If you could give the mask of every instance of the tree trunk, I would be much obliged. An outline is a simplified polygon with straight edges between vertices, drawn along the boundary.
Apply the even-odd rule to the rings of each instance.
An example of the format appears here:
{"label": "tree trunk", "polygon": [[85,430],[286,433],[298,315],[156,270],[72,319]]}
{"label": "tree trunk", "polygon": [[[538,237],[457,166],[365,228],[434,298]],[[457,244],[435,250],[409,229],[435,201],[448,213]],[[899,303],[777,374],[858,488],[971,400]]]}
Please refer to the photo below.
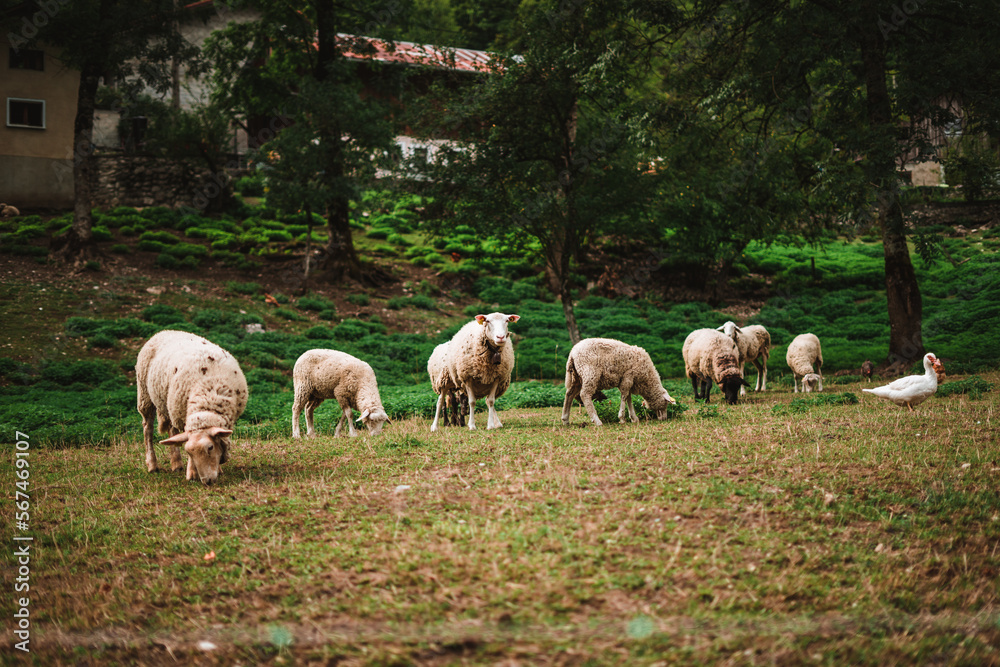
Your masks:
{"label": "tree trunk", "polygon": [[64,251],[67,257],[84,255],[92,244],[92,182],[94,171],[92,160],[94,115],[96,93],[101,72],[99,66],[87,65],[81,71],[76,114],[74,124],[74,143],[73,164],[74,186],[74,214],[72,226],[67,239],[67,244]]}
{"label": "tree trunk", "polygon": [[876,138],[867,157],[868,179],[876,186],[878,224],[881,228],[885,261],[885,279],[890,327],[890,340],[886,364],[907,366],[924,355],[921,330],[922,326],[922,299],[908,249],[896,173],[896,154],[899,149],[895,134],[895,127],[886,76],[885,42],[878,27],[877,9],[869,4],[866,14],[858,25],[866,88],[867,115],[871,133]]}
{"label": "tree trunk", "polygon": [[329,237],[326,251],[325,266],[329,279],[339,281],[346,275],[359,280],[363,279],[360,262],[355,251],[349,221],[349,202],[339,197],[328,202],[327,214],[329,233]]}
{"label": "tree trunk", "polygon": [[570,268],[570,259],[572,255],[571,238],[575,232],[564,230],[561,238],[539,236],[547,246],[545,250],[546,264],[545,268],[551,291],[559,297],[563,308],[567,329],[571,344],[575,345],[581,339],[575,316],[573,301],[569,286]]}

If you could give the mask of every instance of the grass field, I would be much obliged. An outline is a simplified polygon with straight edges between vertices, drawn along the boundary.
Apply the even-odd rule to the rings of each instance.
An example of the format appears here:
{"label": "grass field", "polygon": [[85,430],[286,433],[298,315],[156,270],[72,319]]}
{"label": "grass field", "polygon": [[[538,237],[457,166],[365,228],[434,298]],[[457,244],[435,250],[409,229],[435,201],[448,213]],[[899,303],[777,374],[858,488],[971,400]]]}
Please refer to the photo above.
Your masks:
{"label": "grass field", "polygon": [[[1000,392],[933,397],[913,414],[861,392],[859,383],[826,388],[855,395],[860,402],[800,401],[783,386],[735,406],[691,404],[679,419],[593,428],[577,406],[571,427],[561,426],[557,407],[503,411],[504,429],[489,432],[450,428],[432,434],[423,417],[395,421],[378,437],[331,439],[333,409],[317,411],[322,437],[306,441],[256,437],[250,425],[238,425],[235,449],[218,486],[185,483],[182,473],[145,473],[138,414],[129,421],[124,436],[104,446],[57,449],[33,446],[30,455],[30,655],[16,651],[11,631],[1,641],[5,661],[50,665],[183,664],[462,665],[866,664],[1000,664],[1000,445],[996,437]],[[10,498],[16,489],[12,456],[4,456],[0,473]],[[15,597],[8,579],[1,610],[11,620]],[[4,572],[18,571],[11,546],[3,550]],[[14,524],[14,503],[2,504],[3,524]]]}

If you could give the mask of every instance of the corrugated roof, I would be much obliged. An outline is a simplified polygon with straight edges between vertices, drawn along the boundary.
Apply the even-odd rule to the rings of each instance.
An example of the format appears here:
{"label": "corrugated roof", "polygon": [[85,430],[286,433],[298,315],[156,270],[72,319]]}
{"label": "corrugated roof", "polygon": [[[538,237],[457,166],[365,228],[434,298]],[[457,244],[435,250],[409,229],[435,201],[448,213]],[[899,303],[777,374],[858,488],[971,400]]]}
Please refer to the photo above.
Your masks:
{"label": "corrugated roof", "polygon": [[357,49],[348,49],[344,51],[345,57],[359,59],[372,59],[380,61],[461,71],[476,72],[486,72],[492,55],[488,52],[470,49],[451,48],[400,41],[392,43],[376,38],[345,34],[338,34],[338,39],[357,44]]}

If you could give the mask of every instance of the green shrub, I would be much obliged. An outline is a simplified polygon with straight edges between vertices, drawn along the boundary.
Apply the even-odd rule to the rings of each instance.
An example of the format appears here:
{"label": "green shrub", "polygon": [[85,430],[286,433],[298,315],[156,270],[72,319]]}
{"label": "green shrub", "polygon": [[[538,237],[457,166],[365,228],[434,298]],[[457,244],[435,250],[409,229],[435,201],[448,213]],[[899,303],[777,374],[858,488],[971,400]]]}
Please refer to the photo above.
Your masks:
{"label": "green shrub", "polygon": [[181,261],[172,255],[165,253],[160,253],[155,260],[155,265],[161,268],[173,270],[182,268]]}
{"label": "green shrub", "polygon": [[131,247],[126,244],[116,244],[110,247],[110,252],[117,254],[131,254],[132,250]]}
{"label": "green shrub", "polygon": [[402,234],[394,233],[389,235],[386,239],[391,244],[401,247],[408,247],[414,245],[410,242],[401,235]]}
{"label": "green shrub", "polygon": [[335,305],[327,299],[317,296],[304,296],[299,298],[295,305],[299,308],[305,310],[316,311],[335,310]]}
{"label": "green shrub", "polygon": [[226,290],[233,294],[254,295],[262,292],[263,290],[262,286],[258,283],[254,282],[247,282],[243,283],[235,281],[226,281]]}
{"label": "green shrub", "polygon": [[955,395],[968,395],[973,398],[977,399],[981,397],[982,393],[991,391],[993,387],[992,383],[985,381],[980,376],[976,375],[963,380],[948,382],[943,384],[938,387],[936,394],[940,397]]}
{"label": "green shrub", "polygon": [[291,321],[307,321],[307,318],[292,310],[287,308],[279,308],[274,311],[275,315]]}
{"label": "green shrub", "polygon": [[165,304],[154,304],[147,307],[141,312],[140,317],[144,320],[158,325],[165,326],[186,321],[186,319],[181,311],[175,307]]}
{"label": "green shrub", "polygon": [[96,242],[101,242],[108,241],[113,239],[113,233],[105,226],[94,226],[91,230],[93,240]]}
{"label": "green shrub", "polygon": [[241,177],[236,182],[234,186],[235,190],[245,197],[262,197],[265,193],[265,181],[262,175],[253,174]]}
{"label": "green shrub", "polygon": [[362,294],[351,294],[346,297],[346,299],[348,302],[358,306],[368,306],[370,303],[370,297],[366,294],[360,293]]}
{"label": "green shrub", "polygon": [[335,336],[334,332],[330,328],[323,326],[315,326],[303,332],[303,335],[310,340],[332,340]]}
{"label": "green shrub", "polygon": [[165,245],[173,245],[178,243],[179,239],[174,235],[166,231],[156,230],[158,231],[147,231],[142,233],[140,237],[140,242],[154,242]]}
{"label": "green shrub", "polygon": [[116,347],[119,341],[114,337],[106,333],[101,332],[87,339],[89,347],[107,349]]}
{"label": "green shrub", "polygon": [[377,240],[384,240],[388,238],[393,232],[393,230],[386,228],[375,228],[368,231],[366,235],[369,238]]}

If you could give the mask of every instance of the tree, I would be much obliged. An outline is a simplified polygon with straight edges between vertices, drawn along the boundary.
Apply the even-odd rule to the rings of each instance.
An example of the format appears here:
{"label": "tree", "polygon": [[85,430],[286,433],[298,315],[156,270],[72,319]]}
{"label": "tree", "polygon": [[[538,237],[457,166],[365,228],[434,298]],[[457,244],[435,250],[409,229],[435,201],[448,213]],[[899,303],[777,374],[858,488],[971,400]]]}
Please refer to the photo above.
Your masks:
{"label": "tree", "polygon": [[91,160],[95,102],[99,80],[126,83],[133,92],[145,86],[163,92],[170,88],[172,60],[190,61],[197,55],[197,49],[185,41],[178,30],[179,21],[192,18],[196,12],[178,8],[174,0],[82,0],[71,2],[33,2],[27,12],[33,17],[44,16],[45,20],[32,19],[37,32],[11,46],[16,49],[41,43],[53,49],[64,66],[81,71],[74,125],[73,161],[74,193],[74,219],[65,250],[69,256],[89,253],[91,242],[91,192],[94,175]]}
{"label": "tree", "polygon": [[550,289],[562,302],[570,339],[574,344],[581,339],[573,308],[573,270],[586,250],[587,241],[644,204],[646,183],[638,177],[640,151],[630,124],[636,116],[629,93],[629,83],[636,78],[645,54],[627,9],[610,2],[579,3],[565,8],[555,1],[523,7],[519,32],[521,51],[494,59],[488,75],[470,87],[461,88],[443,113],[439,104],[432,112],[447,122],[428,131],[439,136],[457,135],[467,142],[467,150],[454,151],[444,157],[433,172],[438,201],[452,202],[451,218],[440,224],[463,224],[522,249],[537,242]]}
{"label": "tree", "polygon": [[[357,279],[373,279],[374,273],[362,266],[354,248],[349,221],[350,201],[358,196],[362,184],[373,177],[381,159],[393,154],[395,132],[389,102],[392,80],[402,72],[374,61],[377,46],[369,39],[353,36],[391,25],[376,19],[363,2],[277,2],[262,0],[251,4],[261,11],[259,20],[227,26],[210,37],[205,50],[213,66],[214,101],[231,111],[234,116],[281,115],[298,130],[281,140],[279,150],[265,143],[260,153],[277,168],[271,187],[281,201],[295,210],[313,205],[327,220],[329,239],[325,252],[325,268],[333,281],[347,275]],[[295,170],[278,165],[287,160],[309,163],[319,195],[293,203],[302,192],[288,176]],[[371,59],[362,64],[345,57],[346,52]],[[398,2],[395,6],[401,17],[406,4]]]}
{"label": "tree", "polygon": [[898,3],[876,0],[788,2],[784,0],[710,0],[677,4],[686,19],[675,26],[678,43],[696,50],[682,65],[688,82],[702,82],[692,88],[701,110],[764,146],[781,121],[804,111],[799,136],[826,141],[835,150],[818,165],[816,185],[848,222],[877,225],[881,232],[885,259],[885,278],[891,334],[887,362],[908,365],[922,356],[922,302],[908,247],[897,173],[903,155],[930,150],[926,127],[942,127],[957,120],[953,108],[942,101],[960,99],[968,128],[996,128],[998,118],[996,97],[985,91],[996,90],[999,75],[996,54],[979,46],[988,43],[1000,20],[996,4],[985,0]]}

